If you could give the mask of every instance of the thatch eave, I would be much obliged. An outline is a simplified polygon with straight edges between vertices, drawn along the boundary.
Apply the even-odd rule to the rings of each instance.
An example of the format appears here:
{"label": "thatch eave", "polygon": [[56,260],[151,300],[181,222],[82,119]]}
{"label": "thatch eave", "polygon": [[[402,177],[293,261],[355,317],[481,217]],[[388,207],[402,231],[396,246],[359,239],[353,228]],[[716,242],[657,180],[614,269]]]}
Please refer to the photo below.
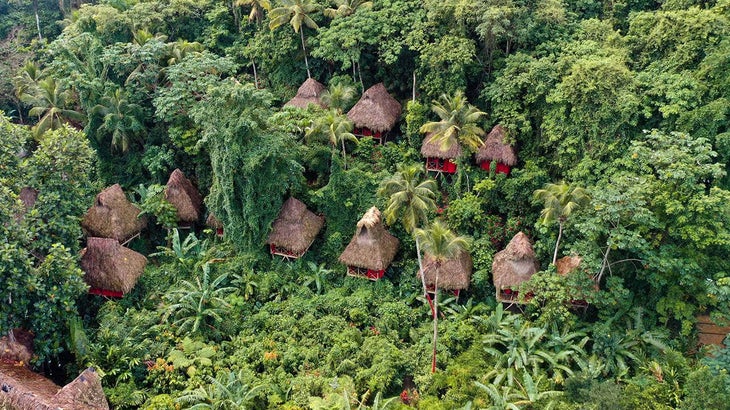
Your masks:
{"label": "thatch eave", "polygon": [[[462,251],[457,256],[442,263],[439,270],[438,287],[444,290],[463,290],[468,289],[471,279],[473,264],[471,256],[468,252]],[[436,281],[436,268],[434,259],[432,255],[425,253],[423,259],[424,272],[425,282],[427,286],[433,286]],[[420,271],[417,274],[420,280]]]}
{"label": "thatch eave", "polygon": [[380,212],[376,207],[372,207],[366,212],[358,223],[356,231],[351,240],[339,258],[340,262],[346,265],[377,271],[385,270],[389,266],[398,250],[399,242],[397,238],[392,235],[383,227],[380,217]]}
{"label": "thatch eave", "polygon": [[501,125],[496,125],[489,133],[484,143],[475,154],[475,158],[477,162],[492,161],[496,161],[509,166],[513,166],[518,162],[514,148],[510,145],[505,143],[506,132]]}
{"label": "thatch eave", "polygon": [[301,253],[307,250],[314,240],[324,224],[324,218],[315,214],[307,209],[306,205],[295,198],[290,197],[283,205],[276,219],[272,225],[272,229],[267,240],[267,244],[274,245],[278,248],[283,248],[296,253]]}
{"label": "thatch eave", "polygon": [[388,93],[383,83],[379,83],[371,87],[365,91],[360,99],[350,110],[347,114],[348,119],[353,122],[355,127],[366,128],[376,132],[383,132],[390,131],[398,120],[402,109],[401,104]]}

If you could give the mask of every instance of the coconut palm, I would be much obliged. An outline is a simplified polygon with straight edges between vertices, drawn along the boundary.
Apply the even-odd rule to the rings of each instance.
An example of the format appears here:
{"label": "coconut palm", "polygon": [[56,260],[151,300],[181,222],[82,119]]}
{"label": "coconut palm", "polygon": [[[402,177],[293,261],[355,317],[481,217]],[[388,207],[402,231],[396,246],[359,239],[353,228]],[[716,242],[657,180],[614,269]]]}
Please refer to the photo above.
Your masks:
{"label": "coconut palm", "polygon": [[451,231],[445,224],[438,220],[435,220],[428,229],[416,229],[416,236],[421,242],[424,252],[430,254],[435,272],[433,310],[433,341],[432,372],[436,372],[436,357],[438,333],[438,283],[441,266],[446,261],[455,257],[469,246],[470,240],[464,236],[458,236]]}
{"label": "coconut palm", "polygon": [[[376,194],[387,199],[387,206],[384,212],[387,224],[391,225],[396,219],[400,219],[405,229],[410,233],[415,235],[415,230],[428,220],[428,213],[436,209],[437,184],[433,179],[419,180],[423,169],[420,165],[399,166],[398,171],[390,178],[383,181]],[[419,266],[419,273],[422,280],[424,295],[427,295],[422,263],[419,237],[416,235],[416,247]]]}
{"label": "coconut palm", "polygon": [[343,17],[348,16],[354,13],[359,7],[366,8],[371,8],[373,4],[373,1],[355,0],[335,0],[336,8],[328,8],[324,10],[323,14],[328,17],[332,18]]}
{"label": "coconut palm", "polygon": [[355,88],[344,84],[330,84],[329,88],[321,94],[321,100],[324,105],[335,110],[341,114],[349,105],[355,97]]}
{"label": "coconut palm", "polygon": [[38,81],[36,88],[27,90],[29,91],[20,95],[21,101],[32,106],[29,115],[38,117],[38,121],[34,128],[34,133],[37,138],[46,131],[59,128],[65,123],[69,121],[82,121],[86,118],[82,113],[65,107],[70,98],[68,91],[62,89],[54,78],[46,78]]}
{"label": "coconut palm", "polygon": [[432,104],[432,110],[441,120],[427,123],[420,128],[420,132],[430,134],[431,141],[440,143],[441,149],[446,151],[454,144],[458,143],[468,151],[472,153],[482,146],[485,132],[478,124],[481,117],[487,114],[470,105],[463,93],[460,91],[451,96],[444,94]]}
{"label": "coconut palm", "polygon": [[559,246],[562,236],[564,225],[568,218],[572,213],[590,200],[588,192],[583,188],[571,186],[563,181],[557,184],[549,183],[541,189],[536,190],[533,194],[533,200],[543,202],[544,207],[541,213],[540,222],[544,225],[549,225],[556,221],[558,222],[559,229],[553,256],[552,264],[556,264]]}
{"label": "coconut palm", "polygon": [[333,147],[337,147],[338,144],[342,146],[343,161],[346,169],[346,154],[345,141],[352,141],[358,144],[358,140],[353,133],[352,135],[353,125],[346,117],[333,110],[329,110],[322,116],[314,121],[311,127],[308,127],[305,132],[305,137],[323,137],[327,139]]}
{"label": "coconut palm", "polygon": [[102,104],[96,105],[91,112],[102,117],[102,123],[98,128],[99,136],[111,135],[111,148],[123,152],[127,152],[131,144],[137,140],[137,136],[145,129],[143,124],[139,119],[142,110],[140,106],[129,102],[123,90],[117,88],[113,93],[102,98]]}
{"label": "coconut palm", "polygon": [[314,20],[309,16],[319,10],[319,6],[315,4],[310,0],[282,0],[282,6],[271,10],[269,13],[270,22],[268,27],[273,30],[287,23],[291,24],[295,32],[300,34],[301,41],[304,55],[308,78],[312,78],[308,62],[303,28],[302,25],[317,30],[318,26]]}
{"label": "coconut palm", "polygon": [[235,3],[236,6],[251,6],[251,11],[248,18],[249,23],[255,21],[257,25],[262,21],[263,15],[264,10],[268,11],[271,10],[271,4],[269,0],[236,0]]}

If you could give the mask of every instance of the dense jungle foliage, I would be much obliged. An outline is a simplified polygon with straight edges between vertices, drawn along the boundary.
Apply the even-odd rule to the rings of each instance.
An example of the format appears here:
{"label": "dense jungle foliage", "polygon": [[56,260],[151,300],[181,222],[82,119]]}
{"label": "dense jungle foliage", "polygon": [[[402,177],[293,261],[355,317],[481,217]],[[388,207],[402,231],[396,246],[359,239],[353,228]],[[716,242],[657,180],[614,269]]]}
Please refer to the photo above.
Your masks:
{"label": "dense jungle foliage", "polygon": [[[59,0],[0,0],[0,263],[0,334],[21,327],[35,333],[33,368],[65,383],[86,366],[96,366],[112,409],[144,409],[726,409],[730,408],[730,348],[697,349],[696,315],[730,318],[730,1],[668,0]],[[78,260],[85,242],[79,222],[99,191],[117,182],[152,221],[128,246],[148,257],[148,264],[134,289],[120,300],[89,295]],[[363,213],[377,205],[401,247],[380,281],[349,277],[338,260]],[[304,257],[293,262],[271,257],[265,240],[284,200],[293,195],[326,219],[325,226]],[[533,241],[541,270],[520,288],[525,310],[515,314],[496,301],[492,275],[493,257],[521,230]],[[346,114],[364,90],[381,81],[404,110],[386,144],[355,138]],[[464,247],[471,253],[474,267],[470,287],[457,298],[439,291],[436,305],[427,298],[417,274],[423,250],[443,258]],[[174,210],[161,193],[173,169],[180,168],[205,196],[205,214],[192,229],[178,229]],[[464,147],[455,175],[425,174],[420,150],[426,132],[449,130]],[[509,175],[479,168],[472,155],[487,132],[500,123],[519,158]],[[328,109],[283,107],[309,75],[327,86]],[[579,254],[583,275],[557,276],[555,258]],[[19,195],[26,186],[38,192],[34,207],[26,211]],[[203,222],[211,212],[225,225],[222,239]],[[585,310],[570,307],[577,298],[589,303]]]}

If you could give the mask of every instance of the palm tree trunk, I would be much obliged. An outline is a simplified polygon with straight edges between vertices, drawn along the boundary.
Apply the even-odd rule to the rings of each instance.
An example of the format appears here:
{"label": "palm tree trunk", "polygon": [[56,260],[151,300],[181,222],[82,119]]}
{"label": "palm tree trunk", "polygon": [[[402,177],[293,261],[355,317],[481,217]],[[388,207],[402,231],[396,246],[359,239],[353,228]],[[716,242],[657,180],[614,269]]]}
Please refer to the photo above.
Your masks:
{"label": "palm tree trunk", "polygon": [[256,89],[259,89],[259,84],[258,80],[256,64],[255,63],[255,59],[252,58],[252,64],[254,76],[255,84]]}
{"label": "palm tree trunk", "polygon": [[358,74],[359,80],[361,87],[361,93],[364,93],[364,84],[362,79],[361,68],[361,67],[358,61],[357,65],[358,69]]}
{"label": "palm tree trunk", "polygon": [[307,51],[306,53],[305,41],[303,31],[303,27],[301,27],[300,30],[300,34],[303,50],[305,62],[308,78],[311,78],[311,74],[310,69],[308,64]]}
{"label": "palm tree trunk", "polygon": [[436,279],[434,285],[433,317],[433,340],[432,361],[432,365],[431,372],[434,373],[436,372],[436,367],[437,361],[436,357],[437,351],[438,327],[438,285],[439,273],[440,267],[437,266],[436,271]]}
{"label": "palm tree trunk", "polygon": [[345,143],[344,138],[341,138],[342,150],[343,156],[343,160],[344,168],[346,171],[346,158]]}
{"label": "palm tree trunk", "polygon": [[35,17],[38,33],[39,40],[42,40],[41,30],[39,18],[38,9],[38,0],[33,0],[33,6]]}
{"label": "palm tree trunk", "polygon": [[429,303],[433,315],[433,304],[428,294],[424,276],[423,271],[423,264],[420,249],[420,243],[416,235],[416,240],[417,258],[419,266],[419,274],[422,283],[423,293]]}
{"label": "palm tree trunk", "polygon": [[553,258],[552,263],[554,265],[556,264],[557,258],[558,250],[562,235],[563,229],[563,222],[559,222],[559,231],[558,236],[556,242]]}
{"label": "palm tree trunk", "polygon": [[415,102],[416,98],[416,72],[414,68],[413,74],[413,78],[412,95],[412,101]]}

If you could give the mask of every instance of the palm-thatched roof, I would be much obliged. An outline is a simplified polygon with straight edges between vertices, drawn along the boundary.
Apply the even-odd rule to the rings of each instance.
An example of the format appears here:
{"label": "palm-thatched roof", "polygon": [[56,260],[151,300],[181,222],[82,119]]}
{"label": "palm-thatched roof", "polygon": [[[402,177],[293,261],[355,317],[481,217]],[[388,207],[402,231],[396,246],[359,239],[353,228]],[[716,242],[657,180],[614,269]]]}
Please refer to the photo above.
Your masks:
{"label": "palm-thatched roof", "polygon": [[347,114],[348,119],[353,122],[355,127],[363,127],[375,131],[383,132],[391,130],[397,121],[401,113],[402,105],[388,93],[383,83],[379,83],[366,90],[360,99]]}
{"label": "palm-thatched roof", "polygon": [[484,144],[480,147],[475,156],[476,162],[491,161],[496,161],[513,167],[516,164],[517,160],[514,148],[504,142],[506,132],[501,125],[495,125],[487,137]]}
{"label": "palm-thatched roof", "polygon": [[88,237],[87,246],[81,253],[81,266],[85,273],[84,278],[87,284],[94,288],[126,293],[133,288],[137,280],[144,270],[147,260],[144,256],[119,244],[116,240],[106,238]]}
{"label": "palm-thatched roof", "polygon": [[0,361],[6,361],[21,362],[25,364],[29,363],[33,355],[33,342],[34,336],[31,332],[18,328],[12,330],[12,338],[7,335],[0,337]]}
{"label": "palm-thatched roof", "polygon": [[171,174],[165,189],[165,199],[173,205],[177,210],[177,217],[179,221],[188,222],[195,222],[199,219],[202,202],[202,197],[190,180],[186,178],[184,174],[179,169],[175,169]]}
{"label": "palm-thatched roof", "polygon": [[307,209],[306,205],[295,198],[291,197],[284,202],[276,220],[275,219],[267,243],[275,245],[278,248],[283,248],[291,251],[295,253],[300,253],[307,250],[324,224],[324,218],[315,214]]}
{"label": "palm-thatched roof", "polygon": [[[439,289],[450,290],[456,290],[467,289],[470,283],[473,265],[471,256],[468,252],[462,251],[457,256],[442,263],[440,267],[438,282]],[[436,281],[436,267],[433,256],[425,252],[423,261],[425,281],[427,286],[433,286]],[[416,274],[420,279],[420,272]]]}
{"label": "palm-thatched roof", "polygon": [[217,229],[222,229],[224,226],[222,222],[218,219],[217,219],[215,215],[211,212],[208,216],[206,220],[206,225],[212,228]]}
{"label": "palm-thatched roof", "polygon": [[428,133],[424,139],[422,144],[421,151],[422,156],[429,158],[454,159],[462,155],[462,146],[456,141],[445,151],[441,149],[441,144],[438,140],[434,138],[433,133]]}
{"label": "palm-thatched roof", "polygon": [[0,408],[11,410],[105,410],[109,409],[100,381],[98,374],[93,368],[87,368],[72,382],[61,388],[50,380],[30,370],[24,366],[17,366],[11,363],[0,362]]}
{"label": "palm-thatched roof", "polygon": [[130,202],[127,199],[119,183],[107,188],[97,195],[94,205],[90,208],[82,219],[81,224],[87,236],[110,238],[123,242],[136,235],[145,227],[147,223],[146,218],[138,218],[141,210]]}
{"label": "palm-thatched roof", "polygon": [[376,207],[372,207],[364,214],[362,218],[357,224],[356,232],[348,245],[340,256],[339,261],[349,266],[353,266],[377,271],[385,270],[392,261],[398,249],[399,241],[384,228],[381,221],[381,213]]}
{"label": "palm-thatched roof", "polygon": [[493,279],[493,283],[497,289],[513,288],[526,281],[538,270],[538,265],[532,245],[529,239],[523,232],[519,232],[514,236],[505,249],[496,253],[494,257],[492,269]]}
{"label": "palm-thatched roof", "polygon": [[326,89],[324,85],[312,78],[308,78],[299,88],[297,94],[290,100],[283,105],[290,106],[306,109],[309,104],[313,104],[321,107],[325,107],[320,98],[322,94]]}
{"label": "palm-thatched roof", "polygon": [[559,275],[565,276],[573,272],[578,268],[582,261],[582,258],[578,256],[566,256],[561,258],[556,261],[556,270]]}

